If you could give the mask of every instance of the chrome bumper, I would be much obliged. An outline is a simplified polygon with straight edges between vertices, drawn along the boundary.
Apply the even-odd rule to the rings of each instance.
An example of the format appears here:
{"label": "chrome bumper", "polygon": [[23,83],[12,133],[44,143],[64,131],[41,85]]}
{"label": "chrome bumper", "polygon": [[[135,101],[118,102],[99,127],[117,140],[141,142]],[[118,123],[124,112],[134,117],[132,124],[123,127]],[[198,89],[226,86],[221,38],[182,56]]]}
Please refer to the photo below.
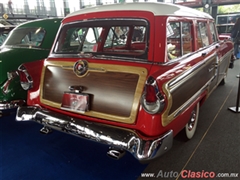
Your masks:
{"label": "chrome bumper", "polygon": [[9,102],[7,102],[3,101],[5,102],[0,101],[0,114],[5,114],[3,113],[8,112],[12,110],[17,109],[17,107],[22,105],[26,103],[25,102],[24,100],[16,100]]}
{"label": "chrome bumper", "polygon": [[44,125],[44,126],[77,136],[82,138],[109,145],[109,146],[128,151],[137,159],[140,161],[150,160],[159,157],[167,151],[172,147],[173,135],[173,131],[171,130],[167,132],[158,138],[145,140],[140,137],[135,131],[99,123],[91,122],[73,118],[63,115],[41,109],[37,107],[19,107],[17,111],[16,120],[19,121],[27,121],[32,120]]}

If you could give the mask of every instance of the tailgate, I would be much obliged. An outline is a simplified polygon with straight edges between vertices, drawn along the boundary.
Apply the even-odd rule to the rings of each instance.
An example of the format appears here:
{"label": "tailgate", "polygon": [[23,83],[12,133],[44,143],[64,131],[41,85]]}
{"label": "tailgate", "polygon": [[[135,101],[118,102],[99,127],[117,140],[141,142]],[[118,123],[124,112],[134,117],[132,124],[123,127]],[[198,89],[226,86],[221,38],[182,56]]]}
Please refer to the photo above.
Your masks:
{"label": "tailgate", "polygon": [[[46,105],[61,109],[64,94],[80,94],[89,95],[89,107],[87,111],[81,111],[71,108],[64,108],[64,110],[97,118],[126,123],[134,123],[138,112],[139,104],[145,82],[148,72],[147,68],[140,67],[110,64],[89,63],[84,60],[87,64],[87,69],[85,73],[80,75],[73,71],[76,62],[48,61],[44,68],[41,79],[41,102]],[[72,92],[70,87],[80,87],[84,89],[81,93]],[[77,62],[83,62],[81,60]]]}

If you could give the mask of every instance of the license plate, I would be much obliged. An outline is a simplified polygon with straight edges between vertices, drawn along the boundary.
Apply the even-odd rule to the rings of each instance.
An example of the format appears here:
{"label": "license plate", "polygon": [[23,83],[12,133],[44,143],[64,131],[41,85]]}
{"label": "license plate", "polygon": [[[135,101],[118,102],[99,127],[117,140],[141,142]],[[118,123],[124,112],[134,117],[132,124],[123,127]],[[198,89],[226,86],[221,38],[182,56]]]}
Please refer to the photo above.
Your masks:
{"label": "license plate", "polygon": [[67,110],[77,111],[80,112],[84,112],[89,110],[89,95],[87,94],[80,94],[68,92],[65,92],[63,96],[61,108]]}

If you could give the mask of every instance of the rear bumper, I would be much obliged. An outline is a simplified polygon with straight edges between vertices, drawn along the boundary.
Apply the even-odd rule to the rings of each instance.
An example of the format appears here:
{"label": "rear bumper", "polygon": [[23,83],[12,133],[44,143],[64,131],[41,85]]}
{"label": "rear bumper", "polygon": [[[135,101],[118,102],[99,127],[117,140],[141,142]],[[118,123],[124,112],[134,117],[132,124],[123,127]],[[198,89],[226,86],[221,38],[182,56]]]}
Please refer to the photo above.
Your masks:
{"label": "rear bumper", "polygon": [[100,143],[106,144],[113,147],[130,152],[134,157],[140,161],[146,160],[150,160],[158,157],[162,155],[172,147],[173,135],[173,131],[171,130],[167,132],[158,138],[145,140],[138,135],[135,131],[128,129],[97,123],[82,120],[78,120],[67,116],[49,111],[44,110],[37,107],[19,107],[17,111],[16,120],[19,121],[35,121],[47,127],[57,130],[80,137],[86,139]]}

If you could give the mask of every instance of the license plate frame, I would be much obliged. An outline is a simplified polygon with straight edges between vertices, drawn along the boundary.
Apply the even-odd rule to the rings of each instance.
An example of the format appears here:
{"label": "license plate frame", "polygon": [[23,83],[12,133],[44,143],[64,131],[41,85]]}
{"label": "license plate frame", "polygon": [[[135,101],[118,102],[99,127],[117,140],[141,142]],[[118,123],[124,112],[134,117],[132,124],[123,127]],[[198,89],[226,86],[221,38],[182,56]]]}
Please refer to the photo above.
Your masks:
{"label": "license plate frame", "polygon": [[89,111],[89,94],[83,93],[65,92],[64,92],[62,100],[61,109],[73,111],[77,112],[86,113],[84,112]]}

